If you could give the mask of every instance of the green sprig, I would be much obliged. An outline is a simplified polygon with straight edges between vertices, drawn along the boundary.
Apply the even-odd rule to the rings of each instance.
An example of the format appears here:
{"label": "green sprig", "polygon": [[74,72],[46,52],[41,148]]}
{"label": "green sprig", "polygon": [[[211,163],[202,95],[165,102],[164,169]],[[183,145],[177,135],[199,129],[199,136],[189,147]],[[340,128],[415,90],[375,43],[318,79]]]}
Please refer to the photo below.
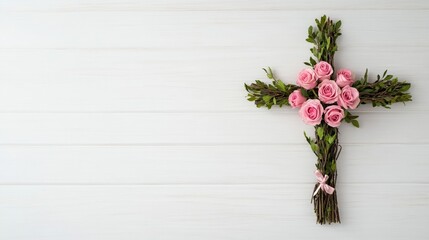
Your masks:
{"label": "green sprig", "polygon": [[300,87],[292,84],[285,84],[280,80],[275,78],[275,77],[270,67],[267,69],[263,69],[266,73],[268,78],[273,80],[271,84],[267,84],[259,80],[257,80],[253,83],[249,85],[244,84],[245,88],[248,93],[247,97],[248,101],[254,101],[257,107],[266,107],[269,109],[274,105],[281,107],[284,105],[289,105],[288,98],[291,93]]}
{"label": "green sprig", "polygon": [[341,21],[334,22],[329,18],[324,15],[320,19],[315,19],[317,28],[310,26],[308,29],[308,36],[306,40],[314,45],[310,50],[315,58],[310,57],[308,62],[305,62],[306,65],[314,67],[317,61],[324,61],[329,62],[333,67],[334,63],[334,55],[338,48],[336,44],[336,39],[342,34],[340,33],[341,27]]}
{"label": "green sprig", "polygon": [[390,105],[400,102],[404,103],[412,100],[412,95],[407,91],[411,88],[411,84],[404,81],[399,81],[397,77],[387,74],[387,69],[382,76],[377,75],[377,80],[373,82],[368,82],[368,69],[367,69],[364,76],[359,80],[352,85],[359,91],[360,95],[361,104],[367,104],[371,103],[374,108],[380,106],[386,108],[390,108]]}
{"label": "green sprig", "polygon": [[358,117],[359,116],[353,115],[348,111],[346,109],[345,114],[345,116],[343,120],[348,123],[350,123],[354,126],[358,128],[359,128],[359,123],[357,119]]}

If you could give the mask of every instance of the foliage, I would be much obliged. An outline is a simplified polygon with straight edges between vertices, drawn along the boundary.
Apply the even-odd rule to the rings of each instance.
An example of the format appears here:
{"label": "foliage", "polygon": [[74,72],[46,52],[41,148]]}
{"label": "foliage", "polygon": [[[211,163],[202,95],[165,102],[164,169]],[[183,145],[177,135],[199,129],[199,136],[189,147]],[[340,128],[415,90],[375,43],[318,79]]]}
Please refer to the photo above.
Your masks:
{"label": "foliage", "polygon": [[268,78],[273,80],[271,84],[267,84],[259,80],[257,80],[253,83],[249,85],[245,84],[245,88],[248,92],[247,100],[254,101],[257,107],[261,107],[265,106],[269,109],[274,105],[281,107],[284,105],[289,105],[288,98],[291,93],[300,87],[292,84],[285,84],[280,80],[276,79],[270,67],[267,69],[263,69],[266,73]]}
{"label": "foliage", "polygon": [[359,123],[357,119],[358,117],[359,116],[353,115],[348,111],[346,109],[345,114],[345,116],[343,120],[348,123],[350,123],[354,126],[358,128],[359,128]]}
{"label": "foliage", "polygon": [[356,81],[353,85],[359,92],[361,101],[362,104],[366,104],[371,103],[373,107],[381,106],[389,109],[391,105],[398,102],[403,102],[412,101],[412,95],[407,91],[411,88],[411,84],[404,81],[399,81],[398,78],[387,74],[387,69],[382,76],[377,75],[377,80],[373,82],[368,82],[368,69],[367,69],[364,76],[360,80]]}
{"label": "foliage", "polygon": [[334,55],[338,48],[336,44],[337,38],[341,35],[340,31],[341,25],[341,21],[335,22],[328,18],[324,15],[320,19],[315,19],[317,29],[312,26],[308,27],[308,36],[306,40],[314,45],[310,50],[316,59],[310,57],[309,62],[305,62],[304,64],[314,67],[317,61],[324,61],[329,62],[333,67],[334,59]]}

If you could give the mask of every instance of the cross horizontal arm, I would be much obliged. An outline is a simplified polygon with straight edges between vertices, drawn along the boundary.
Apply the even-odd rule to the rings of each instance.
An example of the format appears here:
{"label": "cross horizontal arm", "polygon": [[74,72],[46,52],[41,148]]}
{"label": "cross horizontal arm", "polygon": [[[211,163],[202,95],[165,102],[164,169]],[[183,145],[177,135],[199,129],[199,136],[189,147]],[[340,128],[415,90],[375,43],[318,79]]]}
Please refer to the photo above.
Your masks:
{"label": "cross horizontal arm", "polygon": [[289,105],[288,98],[291,93],[299,88],[297,85],[291,84],[286,84],[279,80],[275,78],[270,68],[264,70],[267,74],[268,78],[273,80],[272,84],[267,84],[259,80],[257,80],[253,83],[249,85],[245,84],[245,88],[248,92],[247,99],[250,101],[254,101],[257,107],[261,107],[266,106],[269,110],[274,104],[280,107],[284,105]]}
{"label": "cross horizontal arm", "polygon": [[362,104],[372,104],[373,107],[380,106],[387,108],[390,108],[390,105],[394,103],[412,101],[412,97],[410,93],[406,91],[410,90],[411,84],[404,81],[399,81],[398,78],[391,75],[387,75],[387,69],[382,76],[378,75],[376,81],[372,82],[368,82],[368,70],[366,70],[364,77],[354,83],[353,86],[359,91],[360,95],[360,99]]}

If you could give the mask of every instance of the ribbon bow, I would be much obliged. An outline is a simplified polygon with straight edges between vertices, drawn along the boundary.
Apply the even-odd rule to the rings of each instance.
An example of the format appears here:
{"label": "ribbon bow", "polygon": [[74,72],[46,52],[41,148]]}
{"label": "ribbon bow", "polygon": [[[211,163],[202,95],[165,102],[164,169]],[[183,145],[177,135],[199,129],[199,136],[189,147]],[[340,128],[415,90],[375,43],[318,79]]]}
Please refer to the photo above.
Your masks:
{"label": "ribbon bow", "polygon": [[328,175],[323,176],[323,174],[319,171],[321,170],[316,170],[315,173],[316,178],[319,183],[319,185],[317,189],[315,191],[313,195],[314,196],[317,194],[320,189],[322,189],[322,191],[324,191],[329,194],[333,194],[333,193],[335,189],[327,184],[326,183],[329,177]]}

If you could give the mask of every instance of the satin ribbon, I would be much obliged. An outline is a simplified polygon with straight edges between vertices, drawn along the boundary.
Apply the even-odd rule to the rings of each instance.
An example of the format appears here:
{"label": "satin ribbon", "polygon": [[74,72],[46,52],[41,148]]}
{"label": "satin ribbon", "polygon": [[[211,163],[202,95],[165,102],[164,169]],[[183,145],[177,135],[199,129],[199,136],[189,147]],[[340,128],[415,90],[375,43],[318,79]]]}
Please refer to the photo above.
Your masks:
{"label": "satin ribbon", "polygon": [[326,183],[329,177],[328,175],[323,176],[323,174],[319,171],[321,170],[316,170],[315,173],[316,178],[319,183],[319,185],[317,189],[315,191],[313,195],[314,196],[317,194],[320,189],[325,192],[329,194],[333,194],[335,188],[332,187],[327,184]]}

